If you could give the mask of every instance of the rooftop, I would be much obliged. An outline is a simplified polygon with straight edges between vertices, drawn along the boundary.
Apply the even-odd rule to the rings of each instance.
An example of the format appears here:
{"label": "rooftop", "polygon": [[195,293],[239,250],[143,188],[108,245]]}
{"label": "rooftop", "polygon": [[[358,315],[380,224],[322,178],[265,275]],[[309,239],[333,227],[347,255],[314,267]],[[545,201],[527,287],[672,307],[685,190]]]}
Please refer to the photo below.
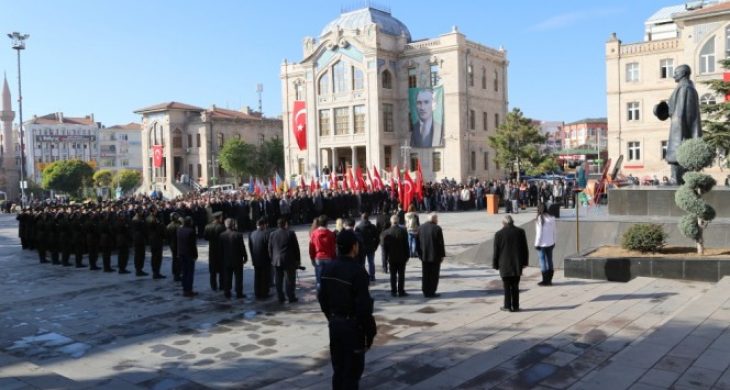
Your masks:
{"label": "rooftop", "polygon": [[368,7],[341,13],[339,17],[328,23],[321,31],[320,36],[324,35],[338,26],[343,29],[348,30],[353,30],[357,29],[362,30],[368,25],[372,23],[377,25],[380,31],[388,35],[397,36],[405,35],[407,42],[411,42],[411,35],[406,25],[391,15],[389,11],[383,10],[370,6]]}
{"label": "rooftop", "polygon": [[161,103],[139,109],[135,110],[134,113],[141,113],[174,110],[202,111],[205,109],[202,108],[186,104],[174,101],[169,102]]}
{"label": "rooftop", "polygon": [[107,130],[136,130],[141,132],[142,128],[141,124],[133,122],[129,122],[131,123],[120,125],[116,125],[104,128]]}
{"label": "rooftop", "polygon": [[48,125],[63,124],[86,125],[96,125],[93,114],[82,117],[66,117],[60,112],[57,113],[53,113],[42,116],[33,116],[33,118],[25,123],[30,124],[44,124]]}
{"label": "rooftop", "polygon": [[601,118],[587,118],[579,120],[569,123],[565,124],[565,126],[575,125],[579,124],[590,123],[601,123],[606,124],[607,122],[607,118],[603,117],[599,117]]}

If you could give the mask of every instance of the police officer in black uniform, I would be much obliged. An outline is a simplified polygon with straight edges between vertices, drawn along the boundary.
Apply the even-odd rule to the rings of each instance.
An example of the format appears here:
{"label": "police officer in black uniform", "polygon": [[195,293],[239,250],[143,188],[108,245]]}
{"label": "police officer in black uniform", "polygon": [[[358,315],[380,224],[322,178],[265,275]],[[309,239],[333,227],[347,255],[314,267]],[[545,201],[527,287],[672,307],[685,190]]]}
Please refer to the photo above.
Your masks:
{"label": "police officer in black uniform", "polygon": [[358,239],[351,230],[344,230],[337,235],[337,249],[340,256],[333,262],[323,269],[318,297],[321,309],[329,321],[330,351],[333,368],[332,389],[358,389],[359,381],[364,369],[365,353],[370,347],[377,332],[375,321],[373,317],[373,302],[368,289],[368,275],[364,268],[355,260],[359,250]]}

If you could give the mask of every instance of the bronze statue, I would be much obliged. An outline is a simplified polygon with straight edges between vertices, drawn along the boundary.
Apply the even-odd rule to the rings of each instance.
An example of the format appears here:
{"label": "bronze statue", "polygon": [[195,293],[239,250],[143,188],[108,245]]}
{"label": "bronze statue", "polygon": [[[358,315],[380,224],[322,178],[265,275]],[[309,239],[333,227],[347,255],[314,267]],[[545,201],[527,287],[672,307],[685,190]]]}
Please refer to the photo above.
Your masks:
{"label": "bronze statue", "polygon": [[700,109],[698,93],[690,79],[691,71],[689,65],[680,65],[675,70],[673,76],[677,84],[668,102],[661,101],[654,109],[654,113],[662,122],[671,116],[671,125],[667,144],[666,161],[672,166],[672,177],[679,186],[684,183],[682,176],[685,169],[678,164],[676,154],[677,148],[686,139],[702,137]]}

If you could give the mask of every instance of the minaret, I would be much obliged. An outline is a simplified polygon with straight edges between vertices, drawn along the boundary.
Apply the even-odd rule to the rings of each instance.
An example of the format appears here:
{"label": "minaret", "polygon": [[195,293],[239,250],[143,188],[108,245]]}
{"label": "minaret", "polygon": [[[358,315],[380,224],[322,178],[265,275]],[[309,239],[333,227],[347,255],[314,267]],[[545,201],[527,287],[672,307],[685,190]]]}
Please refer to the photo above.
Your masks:
{"label": "minaret", "polygon": [[10,90],[8,85],[6,76],[4,76],[2,95],[2,110],[0,113],[0,121],[2,121],[3,133],[3,143],[2,173],[4,177],[2,187],[7,194],[9,199],[15,199],[19,190],[19,168],[15,164],[16,155],[15,150],[15,138],[13,135],[12,124],[16,114],[12,110]]}

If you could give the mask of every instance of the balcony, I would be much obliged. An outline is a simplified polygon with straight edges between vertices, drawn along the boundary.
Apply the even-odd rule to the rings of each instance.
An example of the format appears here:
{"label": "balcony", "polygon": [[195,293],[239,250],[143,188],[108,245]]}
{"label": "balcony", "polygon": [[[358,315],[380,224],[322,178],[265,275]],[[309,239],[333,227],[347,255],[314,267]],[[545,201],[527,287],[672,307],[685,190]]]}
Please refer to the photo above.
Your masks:
{"label": "balcony", "polygon": [[635,55],[666,51],[678,50],[682,48],[681,41],[675,38],[676,39],[670,39],[636,43],[632,44],[625,44],[620,47],[620,55]]}

